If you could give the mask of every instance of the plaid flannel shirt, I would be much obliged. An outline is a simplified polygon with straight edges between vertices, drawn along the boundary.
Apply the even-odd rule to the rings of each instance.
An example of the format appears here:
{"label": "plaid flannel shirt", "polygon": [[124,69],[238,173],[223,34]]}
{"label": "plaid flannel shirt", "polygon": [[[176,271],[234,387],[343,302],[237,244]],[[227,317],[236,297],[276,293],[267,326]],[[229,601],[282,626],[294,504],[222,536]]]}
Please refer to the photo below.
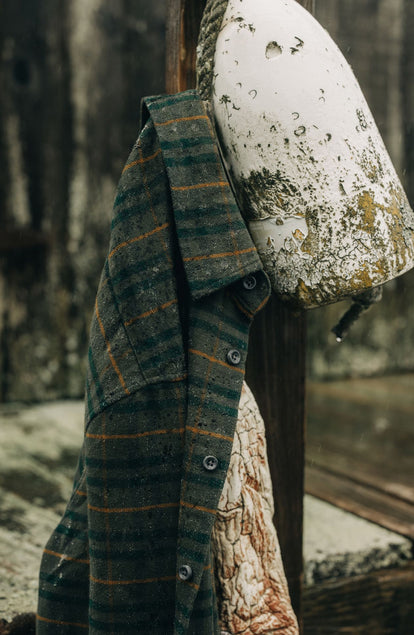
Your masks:
{"label": "plaid flannel shirt", "polygon": [[115,199],[110,246],[98,290],[91,329],[86,388],[85,437],[71,499],[61,521],[48,542],[41,562],[37,635],[95,633],[189,634],[210,635],[219,633],[210,542],[211,531],[230,458],[247,353],[248,333],[252,318],[269,298],[269,283],[238,208],[221,163],[212,125],[205,107],[196,91],[144,99],[147,121],[125,165]]}

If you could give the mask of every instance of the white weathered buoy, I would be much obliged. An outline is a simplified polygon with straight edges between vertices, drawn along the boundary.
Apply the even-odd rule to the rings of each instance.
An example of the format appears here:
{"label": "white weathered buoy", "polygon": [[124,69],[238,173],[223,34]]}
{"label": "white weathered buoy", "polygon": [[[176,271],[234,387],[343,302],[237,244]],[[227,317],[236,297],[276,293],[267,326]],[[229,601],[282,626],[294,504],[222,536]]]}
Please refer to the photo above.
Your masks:
{"label": "white weathered buoy", "polygon": [[306,308],[331,302],[381,284],[409,270],[414,264],[414,216],[364,97],[350,67],[331,38],[315,19],[294,0],[229,0],[215,48],[212,105],[225,160],[240,205],[275,291],[284,298]]}

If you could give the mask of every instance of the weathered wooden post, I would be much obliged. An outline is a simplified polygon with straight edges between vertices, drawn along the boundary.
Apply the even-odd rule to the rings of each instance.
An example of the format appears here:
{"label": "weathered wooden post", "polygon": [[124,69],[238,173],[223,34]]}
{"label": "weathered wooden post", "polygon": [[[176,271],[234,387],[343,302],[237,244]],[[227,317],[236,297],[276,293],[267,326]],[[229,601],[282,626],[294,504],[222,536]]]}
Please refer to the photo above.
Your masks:
{"label": "weathered wooden post", "polygon": [[275,521],[293,606],[300,623],[301,607],[301,592],[303,568],[302,543],[303,521],[305,388],[306,319],[304,313],[294,313],[273,296],[271,301],[253,325],[249,346],[249,362],[247,380],[255,396],[266,425],[268,456],[273,485],[275,508]]}
{"label": "weathered wooden post", "polygon": [[173,93],[195,87],[196,79],[195,63],[196,59],[196,47],[200,23],[206,0],[168,0],[167,7],[166,57],[166,92]]}
{"label": "weathered wooden post", "polygon": [[[302,556],[305,398],[305,366],[306,326],[304,312],[294,313],[274,297],[269,305],[259,316],[253,327],[250,341],[247,380],[253,391],[266,424],[269,461],[272,475],[276,513],[275,518],[288,582],[295,611],[301,622],[301,592],[303,567]],[[206,0],[168,0],[167,29],[166,90],[171,93],[195,87],[195,49],[201,17]],[[306,8],[312,11],[314,7],[314,0],[297,0]]]}

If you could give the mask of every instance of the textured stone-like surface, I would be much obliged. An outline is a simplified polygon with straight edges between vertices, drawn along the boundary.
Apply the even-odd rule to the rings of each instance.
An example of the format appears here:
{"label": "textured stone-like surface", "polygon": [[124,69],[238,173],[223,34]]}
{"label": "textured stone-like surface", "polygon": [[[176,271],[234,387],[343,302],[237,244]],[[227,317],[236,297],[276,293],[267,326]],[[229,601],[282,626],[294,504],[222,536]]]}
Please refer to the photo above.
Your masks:
{"label": "textured stone-like surface", "polygon": [[52,529],[58,524],[59,516],[54,509],[45,509],[29,502],[16,495],[0,490],[0,617],[9,620],[21,612],[32,612],[36,610],[37,602],[38,576],[40,561],[44,545]]}
{"label": "textured stone-like surface", "polygon": [[255,635],[276,632],[286,635],[296,635],[298,631],[296,620],[291,606],[276,533],[272,520],[273,514],[272,486],[267,460],[264,424],[255,401],[248,387],[244,384],[240,404],[234,444],[227,478],[219,504],[219,510],[213,532],[213,548],[215,560],[217,591],[221,624],[224,631],[232,634]]}
{"label": "textured stone-like surface", "polygon": [[306,538],[304,542],[305,574],[305,584],[309,586],[324,581],[359,575],[377,570],[403,566],[413,557],[411,541],[399,535],[313,497],[305,497],[305,517],[304,530]]}
{"label": "textured stone-like surface", "polygon": [[[0,407],[0,617],[9,620],[18,613],[36,611],[38,573],[43,547],[57,523],[72,489],[72,479],[82,438],[84,409],[82,401],[60,401],[28,408],[16,405]],[[347,575],[367,573],[383,567],[403,565],[410,553],[410,541],[308,496],[305,499],[305,578],[308,584],[342,578]],[[265,447],[255,441],[253,428],[237,434],[235,449],[240,437],[250,444],[251,460],[247,462],[245,474],[253,476],[252,467],[259,447],[262,454]],[[241,400],[242,411],[246,414],[245,421],[257,418],[249,406],[246,391]],[[253,547],[248,533],[240,538],[247,541],[242,563],[251,557]],[[268,501],[270,518],[271,500],[269,486],[264,485],[264,499]],[[240,490],[228,491],[228,501],[235,501]],[[251,500],[257,501],[257,490],[250,488]],[[256,511],[251,505],[244,510],[244,514]],[[259,476],[266,467],[259,460]],[[227,587],[223,577],[224,586],[233,598],[231,587]],[[233,462],[239,458],[235,452]],[[248,569],[242,568],[243,576]],[[229,558],[221,564],[228,564]]]}
{"label": "textured stone-like surface", "polygon": [[0,617],[9,620],[18,613],[35,611],[37,604],[38,573],[43,548],[51,532],[57,524],[71,492],[74,472],[82,439],[83,421],[83,401],[62,401],[38,405],[29,408],[19,405],[3,406],[0,411]]}

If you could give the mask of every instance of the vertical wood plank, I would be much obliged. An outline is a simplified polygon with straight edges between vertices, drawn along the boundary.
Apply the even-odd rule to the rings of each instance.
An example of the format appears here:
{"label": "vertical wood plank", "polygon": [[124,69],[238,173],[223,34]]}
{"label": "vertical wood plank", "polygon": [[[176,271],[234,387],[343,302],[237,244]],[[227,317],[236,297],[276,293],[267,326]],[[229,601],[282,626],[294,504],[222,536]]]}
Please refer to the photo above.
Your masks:
{"label": "vertical wood plank", "polygon": [[306,321],[304,313],[295,313],[274,297],[255,320],[250,337],[247,380],[255,396],[266,425],[267,451],[272,480],[275,505],[275,521],[293,606],[300,623],[301,620],[301,598],[303,571],[302,538],[303,530],[304,454]]}
{"label": "vertical wood plank", "polygon": [[404,163],[405,171],[403,175],[405,188],[411,204],[414,207],[414,49],[412,36],[414,27],[414,3],[410,0],[404,0],[404,25],[402,67],[402,83],[404,87],[403,96],[403,117],[404,127],[403,131],[405,144],[404,153],[405,151]]}
{"label": "vertical wood plank", "polygon": [[202,14],[206,3],[205,0],[168,0],[167,7],[166,52],[166,93],[173,93],[196,87],[196,73],[195,69],[196,59],[196,47]]}
{"label": "vertical wood plank", "polygon": [[182,44],[181,39],[182,19],[185,0],[168,0],[167,5],[166,30],[166,62],[165,66],[166,70],[165,78],[166,92],[171,94],[182,91],[181,49]]}
{"label": "vertical wood plank", "polygon": [[313,14],[315,10],[315,1],[317,0],[297,0],[303,7]]}

